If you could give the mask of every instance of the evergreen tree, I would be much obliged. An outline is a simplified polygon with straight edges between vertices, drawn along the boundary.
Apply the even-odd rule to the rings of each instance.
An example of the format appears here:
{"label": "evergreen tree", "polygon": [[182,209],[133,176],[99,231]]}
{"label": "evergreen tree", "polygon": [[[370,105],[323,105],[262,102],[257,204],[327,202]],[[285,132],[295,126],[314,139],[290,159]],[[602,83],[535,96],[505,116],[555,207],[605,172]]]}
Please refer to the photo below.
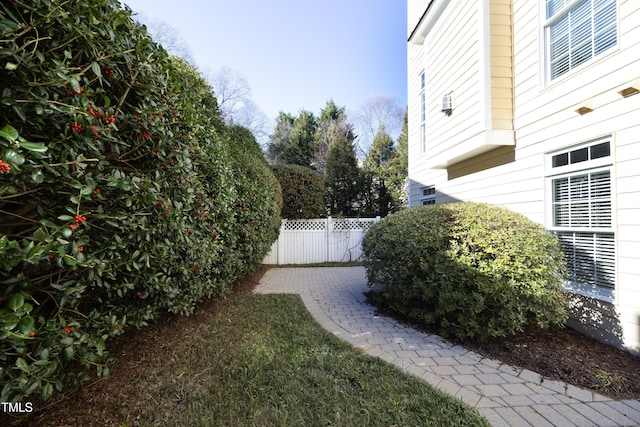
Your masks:
{"label": "evergreen tree", "polygon": [[273,164],[282,164],[286,163],[285,156],[286,147],[290,145],[296,118],[292,115],[288,113],[280,112],[276,120],[276,125],[274,133],[271,137],[267,147],[267,151],[266,155],[268,160]]}
{"label": "evergreen tree", "polygon": [[319,123],[315,134],[314,143],[315,147],[313,161],[313,166],[315,170],[322,174],[326,165],[329,149],[333,143],[341,136],[346,137],[348,141],[353,142],[355,139],[352,126],[348,123],[344,107],[337,107],[333,100],[329,100],[325,108],[321,110]]}
{"label": "evergreen tree", "polygon": [[294,121],[291,136],[284,150],[284,157],[285,163],[291,164],[295,164],[307,167],[311,167],[315,145],[314,140],[318,125],[317,120],[312,112],[302,110],[299,115]]}
{"label": "evergreen tree", "polygon": [[347,216],[352,216],[357,213],[359,188],[359,172],[353,142],[348,139],[346,135],[339,135],[330,147],[327,159],[325,174],[325,203],[327,207],[328,215]]}
{"label": "evergreen tree", "polygon": [[407,112],[405,112],[403,128],[397,142],[395,151],[389,160],[389,171],[388,186],[394,201],[396,210],[408,206],[408,121]]}
{"label": "evergreen tree", "polygon": [[376,135],[370,150],[364,162],[362,173],[363,187],[363,207],[368,213],[376,215],[385,216],[395,210],[395,204],[388,186],[391,171],[389,161],[392,157],[394,153],[393,140],[382,125]]}

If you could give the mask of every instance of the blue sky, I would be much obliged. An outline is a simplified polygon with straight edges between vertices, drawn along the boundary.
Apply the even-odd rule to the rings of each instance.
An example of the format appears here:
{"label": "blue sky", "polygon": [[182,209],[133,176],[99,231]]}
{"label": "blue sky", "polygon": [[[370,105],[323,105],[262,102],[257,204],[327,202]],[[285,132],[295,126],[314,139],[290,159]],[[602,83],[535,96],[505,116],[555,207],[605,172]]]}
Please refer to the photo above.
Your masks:
{"label": "blue sky", "polygon": [[281,111],[295,113],[304,108],[317,114],[330,98],[348,110],[356,110],[370,98],[380,95],[394,98],[402,108],[406,105],[406,0],[325,0],[321,2],[301,0],[120,0],[134,11],[153,21],[163,21],[175,29],[182,40],[188,45],[196,65],[203,70],[218,71],[222,66],[227,66],[243,75],[251,88],[254,102],[271,120]]}

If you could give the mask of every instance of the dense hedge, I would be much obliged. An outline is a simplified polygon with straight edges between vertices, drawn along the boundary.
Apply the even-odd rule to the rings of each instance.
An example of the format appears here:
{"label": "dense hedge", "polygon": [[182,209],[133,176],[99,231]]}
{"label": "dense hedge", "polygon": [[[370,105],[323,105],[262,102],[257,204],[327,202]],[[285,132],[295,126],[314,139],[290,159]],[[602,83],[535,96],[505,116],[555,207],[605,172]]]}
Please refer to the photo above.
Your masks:
{"label": "dense hedge", "polygon": [[368,231],[363,242],[364,262],[369,283],[378,302],[394,310],[435,329],[442,335],[481,340],[513,334],[521,330],[530,322],[539,326],[564,325],[567,319],[565,298],[562,289],[566,269],[557,240],[540,226],[523,216],[505,209],[485,204],[469,203],[456,203],[413,208],[390,215]]}
{"label": "dense hedge", "polygon": [[164,312],[189,314],[200,299],[227,294],[235,280],[262,260],[278,232],[280,188],[249,131],[225,127],[209,85],[189,64],[171,57],[148,37],[144,27],[138,27],[116,0],[82,0],[72,1],[32,0],[0,3],[0,13],[0,265],[0,401],[13,401],[34,393],[46,399],[57,389],[87,376],[86,368],[94,366],[100,376],[108,373],[105,342],[129,326],[141,326]]}
{"label": "dense hedge", "polygon": [[324,182],[323,177],[311,168],[290,164],[279,164],[273,166],[273,171],[281,186],[283,198],[283,204],[281,216],[287,219],[296,219],[317,218],[323,215],[324,201]]}

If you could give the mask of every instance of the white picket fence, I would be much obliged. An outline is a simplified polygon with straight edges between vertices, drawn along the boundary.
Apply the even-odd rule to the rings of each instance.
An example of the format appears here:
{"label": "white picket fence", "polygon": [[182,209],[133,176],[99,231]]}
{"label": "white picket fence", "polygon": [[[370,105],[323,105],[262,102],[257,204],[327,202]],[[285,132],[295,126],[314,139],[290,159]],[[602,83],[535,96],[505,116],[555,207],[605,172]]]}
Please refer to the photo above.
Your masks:
{"label": "white picket fence", "polygon": [[337,218],[315,219],[283,220],[278,240],[273,244],[269,252],[263,261],[263,264],[279,265],[288,264],[308,264],[330,262],[349,262],[361,260],[362,252],[362,240],[367,230],[375,223],[381,220],[379,216],[375,218]]}

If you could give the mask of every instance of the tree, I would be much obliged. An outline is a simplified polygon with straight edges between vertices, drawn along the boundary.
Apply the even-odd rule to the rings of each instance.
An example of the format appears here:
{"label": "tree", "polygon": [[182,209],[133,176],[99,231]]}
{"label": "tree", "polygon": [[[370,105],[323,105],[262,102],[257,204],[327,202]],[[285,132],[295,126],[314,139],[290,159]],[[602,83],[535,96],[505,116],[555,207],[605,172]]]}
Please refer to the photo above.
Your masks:
{"label": "tree", "polygon": [[338,108],[331,98],[325,107],[320,113],[320,119],[314,140],[314,147],[313,166],[315,170],[322,174],[325,168],[329,151],[332,143],[342,136],[346,137],[348,141],[353,142],[355,138],[352,125],[348,123],[344,107]]}
{"label": "tree", "polygon": [[384,127],[391,136],[397,133],[402,126],[403,110],[395,99],[385,96],[378,96],[371,99],[364,105],[359,110],[355,115],[355,123],[359,131],[358,148],[359,154],[364,155],[368,150],[379,130]]}
{"label": "tree", "polygon": [[281,216],[288,219],[316,218],[322,215],[324,202],[323,198],[324,192],[324,184],[323,177],[312,169],[297,165],[280,164],[272,166],[272,169],[281,186],[283,200]]}
{"label": "tree", "polygon": [[297,117],[288,113],[280,112],[276,122],[276,128],[267,146],[267,155],[272,164],[294,164],[307,167],[312,167],[315,144],[314,138],[318,127],[318,123],[316,118],[313,113],[302,109]]}
{"label": "tree", "polygon": [[218,104],[226,123],[230,125],[236,125],[244,127],[250,130],[260,142],[264,142],[267,137],[268,120],[266,115],[260,110],[252,99],[252,94],[250,86],[243,75],[227,66],[223,66],[221,69],[214,73],[209,74],[207,79],[213,88]]}
{"label": "tree", "polygon": [[189,47],[188,43],[183,40],[176,29],[164,21],[160,20],[152,20],[142,14],[135,13],[135,20],[145,25],[148,33],[156,43],[160,44],[164,49],[172,55],[177,56],[185,60],[195,66],[195,62]]}
{"label": "tree", "polygon": [[281,111],[276,119],[276,126],[273,135],[271,135],[270,140],[267,146],[267,159],[273,164],[286,164],[285,155],[286,148],[289,144],[291,139],[296,118],[289,113],[285,113]]}
{"label": "tree", "polygon": [[363,207],[367,212],[376,215],[385,216],[395,210],[395,204],[392,195],[388,186],[389,179],[391,174],[389,161],[393,156],[395,151],[393,146],[394,142],[390,135],[385,130],[384,125],[382,125],[375,137],[372,145],[367,156],[364,161],[362,172],[363,188]]}
{"label": "tree", "polygon": [[287,164],[295,164],[307,167],[311,167],[314,149],[314,140],[317,127],[317,121],[313,113],[306,110],[301,110],[299,116],[295,119],[293,129],[289,143],[285,146],[284,157]]}
{"label": "tree", "polygon": [[327,209],[328,215],[351,216],[357,213],[359,188],[359,172],[353,142],[343,135],[339,136],[330,147],[328,155],[325,172],[325,202]]}
{"label": "tree", "polygon": [[389,171],[388,186],[394,201],[397,210],[408,205],[408,116],[405,110],[404,122],[401,134],[397,142],[395,151],[389,160]]}

